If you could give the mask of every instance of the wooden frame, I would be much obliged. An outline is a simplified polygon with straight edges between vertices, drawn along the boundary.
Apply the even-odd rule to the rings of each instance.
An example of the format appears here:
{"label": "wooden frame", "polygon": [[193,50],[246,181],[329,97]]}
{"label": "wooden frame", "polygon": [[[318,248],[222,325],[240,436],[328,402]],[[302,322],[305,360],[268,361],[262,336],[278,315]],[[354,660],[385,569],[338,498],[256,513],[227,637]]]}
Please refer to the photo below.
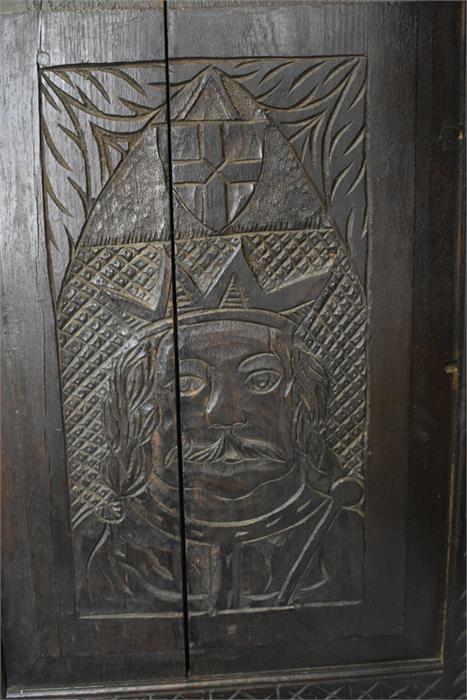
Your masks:
{"label": "wooden frame", "polygon": [[[347,697],[358,692],[374,698],[397,691],[399,697],[462,697],[463,648],[459,638],[464,608],[465,570],[463,439],[462,343],[463,253],[462,179],[463,161],[459,138],[464,117],[461,90],[463,33],[461,29],[461,6],[453,3],[418,3],[417,123],[415,128],[417,157],[414,257],[414,321],[412,329],[411,454],[417,454],[417,463],[433,471],[432,498],[442,492],[446,507],[439,517],[448,523],[448,550],[436,563],[445,568],[444,613],[438,653],[429,658],[313,669],[294,673],[242,675],[233,673],[209,679],[203,676],[138,686],[123,683],[70,689],[16,688],[8,683],[8,666],[6,674],[6,697],[131,697],[149,700],[156,697],[236,697],[239,691],[250,697],[325,697]],[[16,383],[3,401],[19,411],[20,418],[7,414],[4,434],[18,436],[6,445],[4,492],[22,492],[24,501],[11,510],[4,507],[4,533],[13,532],[18,542],[3,589],[10,603],[4,620],[23,619],[17,642],[23,647],[28,638],[32,660],[36,657],[35,642],[38,628],[46,630],[50,623],[47,608],[42,610],[43,619],[35,620],[36,611],[26,609],[35,585],[42,591],[49,585],[53,547],[50,531],[39,531],[28,536],[29,525],[51,497],[59,509],[61,475],[55,475],[58,490],[50,491],[46,445],[57,454],[64,448],[56,431],[59,418],[46,413],[39,423],[37,409],[46,398],[34,388],[42,384],[51,395],[58,390],[57,371],[53,357],[26,354],[28,341],[45,346],[54,328],[45,257],[41,186],[38,170],[40,158],[37,66],[161,60],[164,29],[160,2],[112,3],[112,10],[99,3],[51,3],[39,10],[34,4],[13,2],[1,8],[7,81],[1,95],[7,116],[3,137],[2,174],[7,224],[2,242],[4,253],[7,331],[4,341],[4,376],[14,375]],[[170,39],[170,12],[189,17],[200,9],[219,15],[221,8],[245,8],[244,2],[193,3],[183,1],[168,3]],[[27,551],[32,563],[46,561],[42,580],[22,581],[22,595],[15,598],[15,568]],[[429,528],[429,521],[421,522],[416,544],[424,541],[424,548],[412,549],[413,565],[423,567],[433,542],[420,533]],[[436,424],[438,437],[434,444],[426,439],[432,420]],[[26,147],[15,136],[17,127],[31,138]],[[412,491],[412,507],[429,494]],[[35,269],[34,286],[20,271]],[[28,424],[30,431],[19,436],[17,431]],[[160,46],[154,46],[154,35],[160,35]],[[16,651],[8,645],[7,659]],[[28,400],[22,399],[29,385]],[[265,7],[281,6],[271,1]],[[426,298],[434,300],[428,309]]]}

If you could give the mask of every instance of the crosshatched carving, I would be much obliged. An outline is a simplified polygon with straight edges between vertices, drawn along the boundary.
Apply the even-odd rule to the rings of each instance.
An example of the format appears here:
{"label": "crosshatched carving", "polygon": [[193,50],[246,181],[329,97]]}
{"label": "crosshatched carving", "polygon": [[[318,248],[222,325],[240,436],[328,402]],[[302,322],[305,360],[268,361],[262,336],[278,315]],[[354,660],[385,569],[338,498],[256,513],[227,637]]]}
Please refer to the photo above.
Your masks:
{"label": "crosshatched carving", "polygon": [[[79,607],[83,614],[157,612],[180,614],[181,583],[175,390],[168,169],[172,166],[175,237],[181,441],[185,496],[189,607],[192,614],[359,602],[363,595],[364,466],[366,423],[366,289],[365,60],[358,57],[201,62],[178,61],[173,63],[170,113],[172,164],[167,161],[166,109],[157,90],[159,65],[131,66],[114,69],[84,68],[43,72],[45,186],[51,268],[57,290],[57,319]],[[74,143],[75,169],[92,183],[89,138],[93,138],[99,155],[102,188],[83,190],[79,215],[67,205],[65,181],[78,181],[64,153]],[[101,83],[103,74],[139,95],[139,101],[118,98]],[[65,235],[70,244],[67,251],[56,242]],[[119,154],[116,162],[106,156],[109,147]],[[73,131],[60,120],[71,120]]]}
{"label": "crosshatched carving", "polygon": [[161,693],[157,692],[142,696],[138,695],[137,699],[133,696],[127,696],[124,700],[157,700],[162,698],[169,700],[188,700],[194,698],[198,700],[333,700],[352,698],[356,700],[384,700],[388,698],[394,698],[410,700],[417,698],[438,698],[443,691],[441,674],[415,674],[410,677],[402,676],[385,677],[381,680],[377,680],[365,678],[343,679],[338,682],[325,680],[320,682],[314,681],[291,685],[286,683],[273,686],[237,688],[221,687],[213,689],[199,689],[179,690],[170,697],[167,689]]}

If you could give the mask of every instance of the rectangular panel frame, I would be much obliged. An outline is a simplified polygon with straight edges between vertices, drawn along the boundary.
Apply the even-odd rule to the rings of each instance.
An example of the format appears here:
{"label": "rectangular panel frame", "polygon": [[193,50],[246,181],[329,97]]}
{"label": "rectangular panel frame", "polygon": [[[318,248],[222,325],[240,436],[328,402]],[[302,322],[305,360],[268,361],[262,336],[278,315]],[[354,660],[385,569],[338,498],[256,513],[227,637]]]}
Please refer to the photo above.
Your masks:
{"label": "rectangular panel frame", "polygon": [[[408,693],[407,697],[450,697],[462,691],[463,650],[456,643],[464,607],[460,599],[465,586],[462,537],[463,525],[462,449],[457,460],[463,425],[457,421],[462,381],[459,382],[460,322],[463,235],[462,214],[453,217],[461,199],[462,180],[459,176],[462,160],[458,147],[445,130],[452,134],[464,120],[462,100],[459,96],[461,43],[460,8],[452,3],[419,3],[419,77],[417,131],[418,162],[416,267],[419,289],[415,308],[423,313],[413,330],[417,345],[412,364],[421,376],[424,359],[432,363],[436,384],[423,387],[414,374],[413,391],[417,398],[417,406],[412,416],[413,425],[419,429],[412,441],[412,451],[425,450],[424,457],[414,462],[415,477],[412,485],[411,518],[418,520],[420,534],[429,531],[431,519],[423,506],[430,501],[438,526],[439,553],[433,561],[431,537],[426,537],[421,549],[419,535],[413,531],[414,540],[409,545],[409,575],[421,568],[425,577],[445,562],[446,525],[449,520],[450,546],[446,569],[446,585],[439,581],[438,594],[446,594],[447,616],[439,625],[422,614],[410,614],[406,628],[414,646],[419,648],[419,661],[320,669],[299,674],[259,675],[237,678],[229,676],[207,683],[204,679],[140,686],[116,686],[109,673],[104,682],[110,695],[143,698],[143,694],[165,698],[183,692],[195,692],[204,697],[213,692],[237,692],[239,688],[252,690],[256,686],[266,692],[273,686],[280,697],[287,697],[293,683],[306,684],[315,681],[329,692],[336,692],[342,685],[375,698],[381,686]],[[22,553],[17,552],[4,587],[11,603],[4,617],[15,627],[15,640],[8,640],[7,658],[13,658],[18,649],[28,649],[29,658],[23,657],[25,665],[38,659],[36,612],[27,608],[27,601],[32,599],[32,577],[29,571],[21,581],[23,595],[17,596],[16,572]],[[25,185],[23,202],[27,207],[27,219],[20,222],[20,230],[29,230],[32,241],[36,241],[37,227],[41,227],[41,212],[37,208],[37,186],[30,177],[26,186],[23,160],[18,156],[21,145],[6,133],[5,143],[11,156],[7,164],[18,162],[17,181]],[[39,25],[45,15],[25,5],[5,21],[4,26],[15,27],[27,44],[38,48]],[[34,50],[18,57],[18,70],[10,85],[16,97],[29,88],[38,103]],[[8,697],[50,698],[70,696],[70,688],[37,690],[52,667],[47,663],[39,671],[34,688],[17,690],[8,678]],[[24,554],[28,550],[24,508],[19,508],[5,524],[12,527]],[[434,661],[424,660],[424,649],[417,641],[419,631],[435,635],[438,642]],[[36,118],[26,104],[22,124],[27,132],[35,134],[34,157],[28,160],[31,174],[38,162],[38,128],[30,129],[30,121]],[[26,441],[22,434],[23,455],[44,465],[44,453],[36,460],[37,433],[33,431]],[[429,466],[433,467],[438,489],[430,495],[418,487]],[[433,429],[433,423],[441,436],[437,453],[430,453],[425,431]],[[105,697],[106,687],[97,688],[74,689],[75,697]],[[13,470],[4,476],[4,491],[11,494],[20,473]],[[73,660],[64,670],[55,669],[54,680],[67,686]],[[435,330],[437,352],[433,354],[425,341],[428,326]],[[433,313],[424,303],[424,296],[436,289],[438,302]],[[109,61],[101,44],[88,54],[103,62]],[[21,294],[23,309],[30,305],[33,310],[38,296]],[[78,62],[79,50],[66,42],[70,63]],[[409,609],[420,596],[415,585],[408,594]],[[428,169],[432,157],[443,174],[441,179]],[[451,234],[443,245],[437,233],[440,227]],[[40,325],[31,323],[30,331],[40,338],[42,331]],[[447,503],[447,475],[450,471],[450,509]],[[452,449],[448,460],[445,447],[453,434]],[[426,610],[433,598],[429,592],[422,600]],[[11,339],[18,340],[18,328],[12,328]],[[442,41],[446,33],[457,39],[451,42]],[[124,60],[142,60],[131,52]],[[434,103],[446,105],[444,110],[433,109]],[[34,422],[23,415],[26,425],[34,427]],[[38,625],[43,630],[47,613],[44,609],[44,618]],[[433,117],[431,124],[426,121],[427,110]],[[428,71],[422,61],[428,61],[433,67]],[[193,3],[183,2],[180,6],[193,8]],[[439,413],[440,402],[445,410],[442,419]],[[26,243],[20,255],[28,256]],[[15,341],[12,346],[17,354],[19,345]],[[447,277],[450,281],[447,286],[440,281]],[[331,9],[338,14],[342,5]]]}

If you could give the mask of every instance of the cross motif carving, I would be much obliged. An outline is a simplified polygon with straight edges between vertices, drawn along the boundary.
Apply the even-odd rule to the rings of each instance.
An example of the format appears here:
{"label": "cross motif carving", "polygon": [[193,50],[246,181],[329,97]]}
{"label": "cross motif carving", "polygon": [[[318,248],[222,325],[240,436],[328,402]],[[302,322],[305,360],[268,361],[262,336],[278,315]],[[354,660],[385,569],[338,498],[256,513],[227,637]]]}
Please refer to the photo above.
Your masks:
{"label": "cross motif carving", "polygon": [[250,199],[261,171],[263,152],[263,137],[264,127],[262,123],[253,122],[248,124],[228,121],[194,122],[180,126],[174,125],[172,146],[173,158],[173,181],[177,193],[184,203],[208,228],[217,233],[233,220]]}

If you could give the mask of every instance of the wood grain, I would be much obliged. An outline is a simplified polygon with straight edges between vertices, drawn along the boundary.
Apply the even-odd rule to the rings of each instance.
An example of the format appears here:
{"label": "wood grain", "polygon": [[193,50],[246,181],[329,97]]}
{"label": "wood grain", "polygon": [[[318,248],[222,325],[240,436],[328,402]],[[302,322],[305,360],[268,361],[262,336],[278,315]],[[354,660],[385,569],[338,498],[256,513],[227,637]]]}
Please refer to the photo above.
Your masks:
{"label": "wood grain", "polygon": [[[11,235],[19,242],[13,246],[6,236],[4,291],[6,295],[5,328],[11,327],[3,356],[15,394],[8,397],[7,431],[12,437],[7,446],[11,454],[6,479],[11,510],[4,514],[15,522],[4,530],[10,533],[8,552],[11,576],[4,587],[14,586],[10,597],[20,605],[20,612],[10,607],[4,631],[8,640],[7,660],[9,682],[82,682],[91,677],[104,682],[134,677],[183,675],[185,664],[181,592],[175,595],[173,615],[157,621],[152,613],[158,608],[151,602],[148,615],[132,620],[139,607],[131,601],[116,607],[80,603],[83,572],[110,516],[89,528],[89,518],[82,525],[78,539],[80,550],[73,546],[70,510],[77,493],[70,491],[66,468],[74,468],[64,444],[70,419],[70,401],[85,402],[79,383],[89,387],[93,380],[89,364],[84,374],[77,343],[68,358],[63,357],[71,316],[85,318],[93,325],[92,301],[81,297],[74,312],[66,306],[77,302],[60,296],[64,272],[86,255],[86,245],[79,246],[80,233],[111,172],[102,173],[96,153],[87,157],[82,106],[98,118],[84,96],[87,88],[91,102],[103,94],[80,73],[71,73],[82,93],[65,72],[49,72],[49,65],[109,60],[111,42],[121,58],[125,55],[123,36],[128,36],[128,57],[133,61],[135,52],[159,65],[164,56],[161,4],[156,5],[148,16],[141,10],[98,11],[55,12],[56,6],[40,12],[7,16],[2,28],[20,65],[10,62],[9,92],[4,95],[13,116],[14,93],[22,94],[26,106],[10,119],[11,127],[31,135],[27,151],[16,154],[17,144],[9,132],[4,133],[19,175],[9,180],[13,187],[8,194]],[[115,480],[115,468],[108,464],[110,483],[119,498],[127,498],[145,472],[139,457],[129,480]],[[120,81],[115,98],[134,100],[134,82],[117,66],[113,75]],[[54,117],[43,111],[40,124],[39,79],[48,78],[49,97],[60,109],[50,106]],[[133,434],[139,437],[147,410],[147,397],[139,396],[140,415],[135,412]],[[101,347],[105,336],[96,334],[93,341],[82,338],[81,351],[88,357]],[[46,185],[44,207],[42,202],[40,156],[54,193]],[[107,413],[107,429],[111,437],[121,417]],[[139,365],[127,375],[128,389],[143,368]],[[71,396],[70,383],[62,382],[64,370],[78,393]],[[124,613],[124,618],[105,620],[105,613]],[[58,346],[62,352],[61,382],[56,354]],[[141,274],[139,248],[133,274]],[[80,269],[86,276],[91,261],[86,259]],[[131,109],[119,101],[121,112],[131,115]],[[104,613],[104,618],[91,619],[89,613]],[[29,75],[25,93],[19,85]],[[78,291],[69,281],[67,291]],[[146,219],[146,227],[154,225],[153,219]],[[161,78],[155,67],[154,82]],[[44,128],[48,120],[49,130],[45,139]],[[43,138],[40,155],[40,125]],[[100,351],[109,356],[109,346]],[[160,98],[152,107],[160,107]]]}
{"label": "wood grain", "polygon": [[1,136],[3,353],[2,527],[3,641],[7,697],[199,698],[241,697],[465,697],[461,622],[465,596],[462,422],[462,223],[462,3],[357,3],[212,0],[121,0],[2,2],[0,17],[2,132]]}
{"label": "wood grain", "polygon": [[[305,124],[307,100],[305,90],[319,84],[320,74],[293,73],[295,57],[306,55],[318,61],[336,60],[335,75],[350,81],[352,61],[363,55],[369,77],[364,122],[357,122],[356,133],[363,128],[366,136],[354,178],[366,161],[368,165],[368,226],[369,260],[366,277],[370,310],[368,359],[369,385],[368,449],[364,469],[366,483],[364,599],[349,609],[335,601],[335,607],[317,607],[280,613],[271,611],[266,618],[231,610],[228,616],[201,617],[194,606],[190,626],[192,641],[191,666],[203,673],[228,671],[240,663],[254,670],[277,661],[286,665],[311,662],[314,639],[320,639],[319,655],[337,663],[346,649],[342,636],[358,628],[362,648],[379,634],[402,632],[405,546],[404,522],[407,505],[405,486],[408,470],[412,262],[415,159],[415,46],[417,14],[412,7],[399,5],[391,13],[381,6],[343,7],[302,5],[284,8],[276,3],[266,7],[224,3],[221,8],[208,3],[169,6],[169,49],[175,92],[187,71],[182,56],[192,56],[194,72],[209,64],[232,73],[246,71],[249,78],[241,82],[264,104],[279,126],[292,121],[296,90],[302,98],[300,127]],[[351,101],[341,101],[332,113],[330,130],[321,145],[319,128],[314,128],[311,149],[321,153],[321,174],[297,152],[313,183],[323,183],[324,201],[342,240],[346,240],[345,225],[353,206],[333,198],[344,178],[352,172],[348,161],[342,160],[332,179],[331,142],[334,156],[345,129],[352,121]],[[269,208],[262,221],[248,220],[247,226],[257,226],[256,230],[274,230],[274,219],[289,211],[284,220],[292,222],[298,206],[279,199]],[[360,271],[365,270],[364,247],[357,251],[349,245],[350,257]],[[191,428],[191,410],[182,403],[181,427]],[[238,388],[228,393],[230,409],[241,406]],[[300,653],[292,642],[298,624],[302,641]],[[187,340],[182,352],[196,356],[196,345]],[[244,654],[251,642],[253,633],[258,654]],[[219,58],[242,57],[242,61],[220,63]],[[177,134],[177,116],[171,115],[172,134]],[[263,57],[273,53],[277,62],[268,64]],[[231,21],[239,29],[235,33],[226,30]],[[358,556],[354,554],[352,571],[358,570]],[[176,261],[183,266],[181,243]],[[188,463],[183,477],[186,482],[192,466]],[[181,224],[175,235],[188,235]],[[401,39],[390,47],[394,33]],[[218,343],[215,353],[227,353]],[[190,567],[190,537],[188,533],[188,563]],[[346,96],[354,87],[348,81]],[[202,502],[197,494],[195,508]],[[343,192],[353,189],[349,182]],[[325,359],[318,348],[317,358]],[[283,110],[279,121],[277,107]],[[325,642],[328,633],[333,643]],[[233,225],[226,233],[236,232]]]}

